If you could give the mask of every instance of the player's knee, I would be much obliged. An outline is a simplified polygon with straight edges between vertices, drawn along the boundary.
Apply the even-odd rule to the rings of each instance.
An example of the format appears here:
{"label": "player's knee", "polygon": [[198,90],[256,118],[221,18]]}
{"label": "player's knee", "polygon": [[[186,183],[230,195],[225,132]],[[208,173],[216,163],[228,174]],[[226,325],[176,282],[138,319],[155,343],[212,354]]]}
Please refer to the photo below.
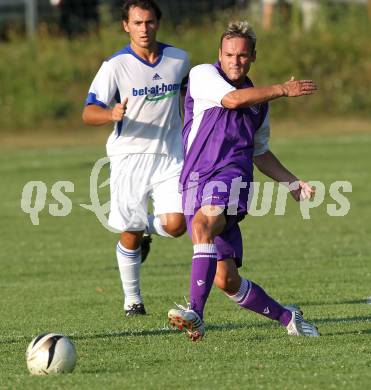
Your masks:
{"label": "player's knee", "polygon": [[164,227],[164,230],[170,235],[175,238],[178,237],[182,236],[185,232],[186,231],[186,227],[185,222],[184,224],[167,227]]}
{"label": "player's knee", "polygon": [[212,239],[211,230],[208,224],[201,220],[194,220],[192,224],[192,236],[195,242],[206,242]]}
{"label": "player's knee", "polygon": [[173,237],[179,237],[183,235],[186,231],[186,226],[185,222],[181,224],[180,224],[175,227],[173,227],[170,233]]}
{"label": "player's knee", "polygon": [[177,215],[175,216],[168,216],[166,225],[163,225],[163,229],[170,235],[175,238],[180,236],[184,234],[186,230],[186,224],[185,219],[183,215]]}

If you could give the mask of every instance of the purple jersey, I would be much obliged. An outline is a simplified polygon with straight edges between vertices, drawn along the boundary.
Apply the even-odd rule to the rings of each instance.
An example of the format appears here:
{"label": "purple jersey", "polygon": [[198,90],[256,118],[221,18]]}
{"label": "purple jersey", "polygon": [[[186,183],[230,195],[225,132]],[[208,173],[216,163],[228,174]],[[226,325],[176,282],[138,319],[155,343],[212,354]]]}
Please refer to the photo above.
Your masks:
{"label": "purple jersey", "polygon": [[[268,109],[267,103],[257,105],[247,108],[233,110],[225,108],[221,105],[221,99],[229,92],[235,89],[221,68],[219,62],[213,65],[201,65],[191,70],[189,83],[185,103],[185,123],[182,134],[185,160],[180,180],[181,189],[186,189],[192,172],[196,172],[199,178],[198,183],[203,183],[213,177],[215,173],[223,171],[227,166],[233,166],[240,171],[240,175],[252,182],[253,174],[254,134],[262,125],[267,115]],[[213,73],[211,77],[198,77],[196,85],[192,85],[192,76],[200,70],[204,72]],[[252,81],[246,77],[246,81],[240,88],[254,87]]]}

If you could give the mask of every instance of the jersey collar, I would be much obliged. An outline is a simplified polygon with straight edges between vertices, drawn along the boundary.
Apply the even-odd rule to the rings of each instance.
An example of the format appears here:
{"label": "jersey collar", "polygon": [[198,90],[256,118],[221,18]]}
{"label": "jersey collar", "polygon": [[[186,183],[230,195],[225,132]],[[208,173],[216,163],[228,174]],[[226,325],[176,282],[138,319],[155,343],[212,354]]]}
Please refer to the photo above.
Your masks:
{"label": "jersey collar", "polygon": [[150,67],[153,68],[157,66],[161,61],[163,56],[163,52],[165,48],[170,46],[159,42],[157,42],[158,50],[158,57],[154,64],[147,61],[134,52],[135,51],[131,48],[130,44],[127,45],[124,50],[128,53],[132,55],[141,62],[145,65]]}

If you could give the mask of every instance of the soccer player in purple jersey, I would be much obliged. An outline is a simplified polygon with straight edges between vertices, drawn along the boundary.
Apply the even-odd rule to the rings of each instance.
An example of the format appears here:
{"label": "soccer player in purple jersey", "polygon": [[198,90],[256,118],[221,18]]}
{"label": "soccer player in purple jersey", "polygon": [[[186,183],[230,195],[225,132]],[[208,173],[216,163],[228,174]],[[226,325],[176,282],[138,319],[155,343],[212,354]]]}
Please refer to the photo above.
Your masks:
{"label": "soccer player in purple jersey", "polygon": [[203,313],[213,282],[233,301],[242,307],[277,321],[286,327],[289,335],[319,336],[317,328],[303,319],[300,309],[294,306],[284,307],[272,298],[257,284],[240,276],[238,270],[242,262],[242,238],[238,224],[248,212],[249,187],[253,180],[253,163],[266,175],[279,182],[287,184],[294,199],[309,198],[314,190],[305,182],[301,181],[280,163],[276,156],[268,148],[269,133],[268,101],[278,98],[311,95],[318,87],[310,80],[291,80],[285,83],[262,88],[254,87],[247,74],[256,57],[255,45],[257,36],[247,22],[230,23],[220,39],[219,61],[216,65],[204,64],[191,69],[185,105],[185,116],[183,139],[185,159],[180,180],[183,193],[183,209],[186,217],[188,232],[192,239],[194,251],[190,281],[190,302],[187,306],[169,310],[168,317],[171,324],[185,330],[192,341],[200,340],[205,333]]}

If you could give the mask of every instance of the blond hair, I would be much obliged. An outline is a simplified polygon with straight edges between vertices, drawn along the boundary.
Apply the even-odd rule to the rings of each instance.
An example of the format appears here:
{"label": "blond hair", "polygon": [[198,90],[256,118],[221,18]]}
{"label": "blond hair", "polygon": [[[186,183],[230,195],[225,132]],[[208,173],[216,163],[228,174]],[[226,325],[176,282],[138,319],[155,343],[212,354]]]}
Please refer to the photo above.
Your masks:
{"label": "blond hair", "polygon": [[222,43],[224,39],[229,39],[235,37],[241,37],[247,39],[249,43],[251,53],[253,53],[255,49],[256,43],[256,34],[254,30],[250,24],[246,21],[235,21],[229,23],[226,30],[223,33],[220,40],[220,48],[222,47]]}

